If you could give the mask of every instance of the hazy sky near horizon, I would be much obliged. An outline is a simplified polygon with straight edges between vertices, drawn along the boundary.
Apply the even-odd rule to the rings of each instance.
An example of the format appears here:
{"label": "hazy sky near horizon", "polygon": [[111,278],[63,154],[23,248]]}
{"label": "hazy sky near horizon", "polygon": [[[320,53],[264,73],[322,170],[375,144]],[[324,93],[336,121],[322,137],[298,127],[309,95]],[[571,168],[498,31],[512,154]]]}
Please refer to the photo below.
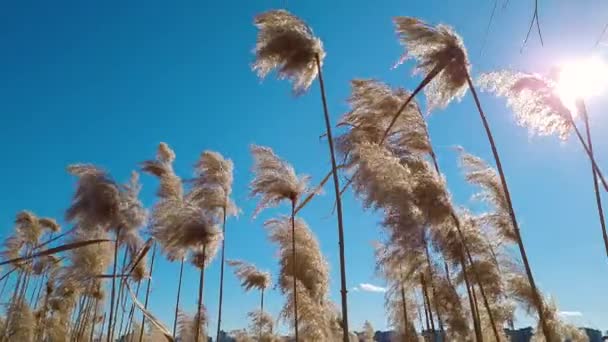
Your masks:
{"label": "hazy sky near horizon", "polygon": [[[250,69],[256,37],[253,16],[266,10],[285,7],[305,20],[323,41],[327,52],[324,69],[330,111],[334,125],[348,109],[349,81],[354,78],[374,78],[412,90],[420,79],[411,75],[411,63],[391,69],[403,52],[393,31],[392,16],[416,16],[430,23],[451,25],[462,35],[469,52],[474,75],[504,67],[544,73],[557,64],[594,55],[607,59],[605,43],[593,47],[608,19],[608,3],[597,0],[559,0],[538,2],[545,46],[541,46],[534,30],[526,47],[520,51],[533,11],[533,1],[500,1],[482,52],[482,44],[494,2],[489,0],[379,1],[269,1],[111,1],[99,2],[65,1],[42,2],[25,0],[4,3],[0,12],[0,119],[0,146],[4,146],[0,179],[0,225],[3,238],[11,232],[15,213],[23,209],[62,220],[74,189],[74,179],[65,172],[66,165],[76,162],[94,163],[108,170],[118,181],[126,181],[139,162],[154,157],[158,142],[165,141],[177,152],[176,172],[184,178],[192,176],[192,166],[202,151],[212,149],[235,161],[234,199],[243,211],[241,216],[228,222],[226,257],[250,261],[277,274],[276,246],[269,243],[262,223],[273,216],[289,213],[287,207],[266,211],[255,220],[250,218],[256,203],[248,197],[251,164],[249,144],[267,145],[293,164],[298,173],[310,174],[314,185],[329,169],[329,164],[318,86],[316,81],[305,96],[292,97],[290,84],[270,78],[261,82]],[[566,317],[582,325],[608,329],[607,262],[596,211],[589,163],[574,137],[563,142],[554,137],[533,137],[516,123],[504,100],[483,94],[481,99],[495,133],[533,270],[541,289],[554,298]],[[382,280],[375,275],[372,242],[382,238],[377,227],[381,216],[363,209],[350,192],[344,202],[350,325],[354,331],[369,319],[377,329],[386,329]],[[429,116],[430,134],[456,203],[479,208],[471,199],[474,190],[463,181],[452,146],[459,145],[489,161],[492,157],[472,99],[468,94],[463,100]],[[331,296],[338,306],[340,289],[336,222],[331,213],[333,194],[329,186],[324,195],[314,200],[301,214],[318,237],[332,270]],[[171,327],[179,266],[160,258],[155,267],[150,305],[151,310]],[[226,331],[247,326],[246,313],[258,306],[258,293],[242,293],[231,269],[227,267],[223,326]],[[588,100],[598,161],[608,171],[607,101],[602,96]],[[217,259],[206,271],[205,300],[210,316],[210,335],[215,336],[219,266]],[[197,272],[189,264],[185,270],[183,308],[191,313],[196,305]],[[148,208],[154,204],[157,181],[144,175],[142,198]],[[283,300],[277,289],[267,294],[267,309],[278,315]],[[529,324],[529,320],[522,315],[516,325]]]}

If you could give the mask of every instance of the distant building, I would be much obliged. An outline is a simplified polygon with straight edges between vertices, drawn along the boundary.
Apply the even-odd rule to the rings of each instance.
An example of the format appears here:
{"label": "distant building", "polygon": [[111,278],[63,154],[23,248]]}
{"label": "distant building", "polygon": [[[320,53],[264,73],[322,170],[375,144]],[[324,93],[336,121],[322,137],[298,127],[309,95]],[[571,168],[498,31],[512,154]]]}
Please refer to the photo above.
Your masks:
{"label": "distant building", "polygon": [[527,328],[517,329],[504,329],[505,333],[509,338],[510,342],[529,342],[531,339],[533,335],[533,328],[531,327],[525,327]]}
{"label": "distant building", "polygon": [[581,328],[587,335],[589,338],[589,342],[602,342],[603,340],[602,332],[599,330],[588,328]]}
{"label": "distant building", "polygon": [[220,331],[219,338],[217,342],[235,342],[236,340],[228,335],[225,331],[221,330]]}
{"label": "distant building", "polygon": [[375,335],[374,336],[374,340],[377,342],[393,342],[393,339],[395,335],[395,332],[393,331],[376,331]]}
{"label": "distant building", "polygon": [[445,341],[444,337],[444,333],[440,331],[435,331],[433,334],[433,331],[429,330],[424,330],[421,332],[421,336],[425,338],[425,341],[436,342],[443,342]]}

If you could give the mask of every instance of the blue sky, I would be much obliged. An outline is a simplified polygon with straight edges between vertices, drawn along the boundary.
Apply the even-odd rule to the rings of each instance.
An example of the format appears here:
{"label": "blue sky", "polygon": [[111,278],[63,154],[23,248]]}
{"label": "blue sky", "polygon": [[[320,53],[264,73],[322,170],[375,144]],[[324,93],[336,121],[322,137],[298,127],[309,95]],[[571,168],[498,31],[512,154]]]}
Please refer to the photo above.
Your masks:
{"label": "blue sky", "polygon": [[[532,1],[510,1],[506,8],[499,7],[483,53],[479,53],[493,1],[332,1],[239,1],[235,2],[205,1],[164,2],[160,1],[100,2],[64,1],[45,2],[25,1],[5,3],[0,14],[0,116],[0,146],[4,146],[0,176],[0,226],[4,235],[10,233],[15,212],[25,208],[44,216],[62,218],[74,188],[74,181],[64,170],[72,162],[90,162],[108,169],[117,180],[126,180],[139,161],[152,158],[159,141],[167,142],[177,152],[176,171],[185,178],[192,174],[192,165],[204,149],[216,150],[235,161],[234,196],[244,215],[228,222],[227,257],[247,260],[273,272],[277,270],[276,248],[267,241],[262,225],[265,219],[289,210],[285,207],[265,212],[255,220],[250,219],[255,202],[248,197],[251,161],[249,144],[267,145],[316,182],[329,168],[326,142],[318,138],[324,131],[317,83],[302,97],[294,98],[288,83],[269,79],[261,83],[250,70],[256,32],[251,20],[259,12],[284,6],[307,21],[323,41],[327,52],[324,68],[333,123],[345,112],[351,78],[378,78],[396,86],[414,87],[419,79],[411,77],[409,63],[395,70],[389,69],[403,52],[394,35],[391,18],[398,15],[417,16],[431,23],[449,23],[463,36],[476,74],[501,67],[543,72],[558,62],[604,51],[592,48],[607,20],[608,4],[598,0],[569,0],[541,1],[540,15],[546,46],[533,34],[523,53],[519,51],[533,11]],[[576,141],[531,137],[524,128],[517,127],[503,100],[481,96],[497,140],[533,270],[542,289],[555,297],[561,308],[582,324],[608,329],[608,299],[604,289],[608,279],[608,266],[601,239],[588,163]],[[455,201],[467,205],[473,192],[463,181],[451,146],[459,145],[489,160],[489,149],[470,95],[429,118],[430,132]],[[378,216],[362,210],[359,202],[348,193],[344,202],[349,289],[364,283],[384,286],[375,275],[371,241],[379,238]],[[331,297],[339,304],[339,276],[335,217],[329,216],[333,197],[328,187],[326,195],[313,201],[301,214],[319,238],[332,270]],[[150,309],[170,325],[179,267],[162,259],[154,272]],[[246,325],[246,312],[257,307],[257,293],[243,294],[229,269],[226,278],[224,327],[227,331]],[[386,328],[382,293],[358,291],[349,295],[350,325],[356,329],[369,319],[376,328]],[[608,137],[602,134],[608,127],[606,100],[592,99],[589,104],[599,162],[608,169]],[[219,266],[216,261],[206,272],[205,301],[210,312],[212,335],[215,330]],[[192,312],[196,301],[197,273],[188,265],[184,282],[184,309]],[[147,206],[153,205],[157,182],[144,175],[142,197]],[[267,295],[267,308],[276,315],[283,301],[276,290]]]}

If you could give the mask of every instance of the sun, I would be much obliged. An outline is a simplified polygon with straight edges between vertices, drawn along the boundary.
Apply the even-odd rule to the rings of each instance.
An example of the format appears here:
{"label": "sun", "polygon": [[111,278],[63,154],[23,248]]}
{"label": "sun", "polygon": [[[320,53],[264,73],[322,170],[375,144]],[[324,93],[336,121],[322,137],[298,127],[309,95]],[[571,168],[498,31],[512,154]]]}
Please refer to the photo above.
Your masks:
{"label": "sun", "polygon": [[596,56],[583,60],[562,64],[559,68],[556,91],[563,103],[570,109],[576,109],[576,100],[582,100],[599,95],[605,91],[608,86],[608,65],[600,58]]}

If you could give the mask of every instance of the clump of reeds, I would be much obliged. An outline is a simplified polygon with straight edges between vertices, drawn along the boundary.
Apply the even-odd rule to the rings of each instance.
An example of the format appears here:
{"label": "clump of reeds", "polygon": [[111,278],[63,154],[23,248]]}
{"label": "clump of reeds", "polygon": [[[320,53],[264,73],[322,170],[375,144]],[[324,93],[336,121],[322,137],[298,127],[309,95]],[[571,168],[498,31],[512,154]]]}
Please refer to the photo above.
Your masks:
{"label": "clump of reeds", "polygon": [[340,265],[343,342],[348,342],[348,311],[346,278],[344,230],[340,185],[332,132],[332,127],[328,107],[322,68],[325,53],[321,40],[315,36],[312,30],[303,20],[284,10],[272,10],[259,15],[255,18],[255,24],[259,29],[255,51],[256,59],[252,68],[263,78],[274,69],[278,69],[279,77],[291,79],[293,86],[293,92],[298,95],[303,94],[318,76],[319,86],[324,116],[325,127],[332,170],[331,175],[333,179],[336,207],[338,230]]}

